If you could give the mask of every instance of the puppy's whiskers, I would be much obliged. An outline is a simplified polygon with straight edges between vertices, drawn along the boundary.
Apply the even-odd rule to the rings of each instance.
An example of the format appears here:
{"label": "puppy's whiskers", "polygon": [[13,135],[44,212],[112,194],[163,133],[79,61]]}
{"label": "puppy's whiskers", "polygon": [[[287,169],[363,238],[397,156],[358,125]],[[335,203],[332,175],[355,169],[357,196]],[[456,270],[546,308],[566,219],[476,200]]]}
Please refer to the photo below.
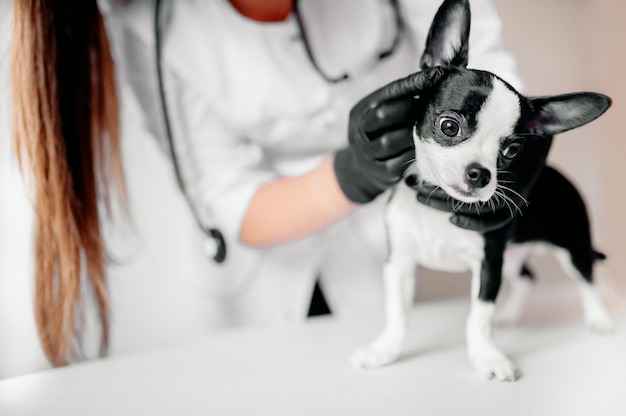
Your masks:
{"label": "puppy's whiskers", "polygon": [[[431,191],[429,194],[427,198],[427,202],[429,202],[431,197],[436,190],[441,189],[440,186],[435,186]],[[450,198],[449,195],[446,194],[446,198],[448,199]]]}
{"label": "puppy's whiskers", "polygon": [[521,211],[514,201],[509,197],[505,195],[503,191],[499,189],[496,189],[496,193],[493,195],[497,195],[502,198],[502,202],[506,205],[509,210],[511,218],[512,217],[514,217],[514,212],[512,206],[511,208],[511,203],[521,214]]}
{"label": "puppy's whiskers", "polygon": [[502,197],[504,202],[510,207],[509,203],[513,205],[520,215],[524,215],[522,210],[515,199],[505,193],[507,190],[511,192],[525,203],[527,207],[529,202],[518,193],[507,187],[502,186],[498,185],[496,192]]}
{"label": "puppy's whiskers", "polygon": [[505,192],[508,191],[519,198],[527,207],[529,206],[529,202],[519,193],[511,188],[507,186],[502,185],[498,185],[498,187],[502,189],[504,193]]}

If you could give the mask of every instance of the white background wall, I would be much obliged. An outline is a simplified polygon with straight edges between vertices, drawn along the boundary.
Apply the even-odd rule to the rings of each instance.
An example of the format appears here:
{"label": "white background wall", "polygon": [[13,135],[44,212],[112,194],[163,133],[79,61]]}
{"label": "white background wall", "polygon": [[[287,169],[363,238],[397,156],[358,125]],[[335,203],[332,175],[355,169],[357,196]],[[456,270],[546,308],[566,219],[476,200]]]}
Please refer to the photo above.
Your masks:
{"label": "white background wall", "polygon": [[[595,269],[598,281],[626,301],[626,286],[624,275],[626,268],[626,221],[624,210],[626,203],[626,140],[623,136],[626,128],[626,81],[623,74],[626,56],[623,43],[626,38],[626,2],[621,0],[494,0],[503,21],[503,28],[506,45],[516,56],[526,85],[526,95],[545,95],[587,90],[601,92],[612,97],[613,105],[605,115],[591,124],[556,137],[548,162],[557,168],[573,181],[588,203],[595,245],[609,256],[608,260]],[[423,272],[418,290],[418,298],[427,299],[466,293],[469,287],[467,279]],[[564,278],[554,262],[549,257],[536,259],[541,282],[547,277],[558,283]]]}

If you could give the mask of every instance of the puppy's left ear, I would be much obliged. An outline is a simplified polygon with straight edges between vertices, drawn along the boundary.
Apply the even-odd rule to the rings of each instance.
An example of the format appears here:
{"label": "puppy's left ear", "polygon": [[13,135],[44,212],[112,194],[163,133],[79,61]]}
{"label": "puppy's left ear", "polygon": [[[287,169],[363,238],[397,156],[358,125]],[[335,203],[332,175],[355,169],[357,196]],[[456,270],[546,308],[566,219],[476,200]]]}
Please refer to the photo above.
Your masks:
{"label": "puppy's left ear", "polygon": [[438,10],[431,25],[427,39],[425,49],[420,64],[422,69],[430,68],[438,66],[448,67],[466,67],[468,63],[470,24],[471,16],[469,2],[468,0],[445,0],[441,5]]}
{"label": "puppy's left ear", "polygon": [[609,97],[598,93],[582,92],[555,96],[530,98],[529,101],[532,109],[533,115],[526,125],[527,130],[531,133],[539,135],[549,136],[564,132],[584,125],[594,120],[600,116],[610,107],[612,102]]}

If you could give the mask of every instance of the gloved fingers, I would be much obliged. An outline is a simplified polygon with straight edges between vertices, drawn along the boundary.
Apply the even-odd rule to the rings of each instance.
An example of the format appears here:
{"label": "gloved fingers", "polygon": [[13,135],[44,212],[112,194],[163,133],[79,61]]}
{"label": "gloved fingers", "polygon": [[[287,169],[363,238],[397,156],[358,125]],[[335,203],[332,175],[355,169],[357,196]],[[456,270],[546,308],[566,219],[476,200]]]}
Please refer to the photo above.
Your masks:
{"label": "gloved fingers", "polygon": [[417,182],[417,176],[413,175],[406,179],[407,185],[418,192],[418,196],[428,196],[429,199],[446,200],[453,200],[441,187],[437,186],[424,182]]}
{"label": "gloved fingers", "polygon": [[411,97],[400,100],[395,100],[383,103],[378,107],[366,112],[363,117],[363,130],[370,136],[378,134],[382,131],[388,130],[397,126],[411,126],[415,123],[417,101]]}
{"label": "gloved fingers", "polygon": [[417,200],[422,203],[433,208],[443,211],[449,212],[453,211],[452,199],[444,193],[445,197],[439,197],[437,194],[440,189],[436,189],[428,193],[423,193],[421,192],[417,193]]}
{"label": "gloved fingers", "polygon": [[484,215],[480,216],[464,215],[459,215],[455,214],[450,217],[450,222],[459,227],[464,229],[486,233],[500,228],[506,225],[513,220],[513,217],[509,215],[503,215],[500,213],[496,215]]}
{"label": "gloved fingers", "polygon": [[433,67],[412,74],[404,78],[397,80],[378,90],[374,94],[379,93],[372,98],[379,103],[393,99],[413,97],[420,95],[423,90],[433,87],[441,81],[448,72],[442,67]]}
{"label": "gloved fingers", "polygon": [[411,130],[410,126],[405,128],[389,131],[380,136],[375,138],[369,142],[367,152],[369,154],[376,160],[387,160],[409,151],[414,158],[415,154],[415,150],[411,138]]}
{"label": "gloved fingers", "polygon": [[444,77],[447,72],[443,67],[434,67],[418,72],[412,74],[404,78],[392,82],[384,86],[373,92],[361,100],[352,109],[351,114],[363,115],[369,109],[373,109],[378,107],[383,103],[392,100],[411,98],[419,95],[424,89],[429,88],[435,85]]}
{"label": "gloved fingers", "polygon": [[404,152],[393,158],[383,161],[363,159],[363,155],[349,147],[336,151],[334,162],[335,175],[342,191],[351,201],[359,203],[366,203],[370,201],[386,189],[398,182],[414,157],[414,153],[410,151]]}
{"label": "gloved fingers", "polygon": [[405,152],[393,158],[383,161],[374,161],[368,171],[369,180],[372,184],[380,189],[385,189],[397,183],[402,177],[404,173],[414,159],[413,155],[409,152]]}
{"label": "gloved fingers", "polygon": [[415,153],[412,151],[406,151],[396,156],[385,161],[378,163],[383,163],[385,167],[385,171],[393,174],[392,181],[388,185],[394,184],[400,180],[406,170],[411,164],[415,159]]}

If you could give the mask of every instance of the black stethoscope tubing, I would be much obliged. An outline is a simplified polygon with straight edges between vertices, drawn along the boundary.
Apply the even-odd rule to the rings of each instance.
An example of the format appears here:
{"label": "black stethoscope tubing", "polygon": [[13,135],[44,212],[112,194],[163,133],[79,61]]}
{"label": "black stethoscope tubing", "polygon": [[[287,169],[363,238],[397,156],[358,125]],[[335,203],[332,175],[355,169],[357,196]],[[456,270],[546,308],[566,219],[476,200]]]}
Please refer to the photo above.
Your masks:
{"label": "black stethoscope tubing", "polygon": [[174,170],[177,183],[189,207],[198,226],[204,233],[208,237],[212,238],[216,245],[216,251],[213,258],[216,263],[222,263],[226,258],[227,251],[225,241],[221,232],[216,228],[208,227],[204,225],[186,189],[186,185],[183,177],[173,136],[165,92],[163,77],[162,63],[161,44],[160,15],[161,0],[155,0],[154,19],[155,53],[156,62],[157,80],[163,118],[165,131],[169,150]]}
{"label": "black stethoscope tubing", "polygon": [[[319,65],[315,58],[307,36],[304,23],[300,12],[299,1],[295,0],[294,3],[294,14],[307,56],[310,62],[314,68],[323,79],[329,83],[339,83],[350,78],[348,74],[343,74],[336,77],[328,76]],[[394,13],[394,21],[396,29],[395,35],[392,44],[389,48],[378,55],[378,61],[382,60],[392,55],[398,47],[404,35],[405,27],[398,0],[389,0]]]}

